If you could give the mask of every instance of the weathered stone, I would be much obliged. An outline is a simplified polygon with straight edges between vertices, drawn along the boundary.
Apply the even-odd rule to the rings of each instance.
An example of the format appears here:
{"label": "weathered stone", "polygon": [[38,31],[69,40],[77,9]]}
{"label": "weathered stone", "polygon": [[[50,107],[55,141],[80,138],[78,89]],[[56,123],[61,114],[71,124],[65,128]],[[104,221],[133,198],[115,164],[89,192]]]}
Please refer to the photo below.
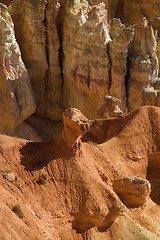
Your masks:
{"label": "weathered stone", "polygon": [[113,188],[114,190],[120,198],[123,203],[128,207],[132,208],[139,207],[143,206],[146,202],[148,198],[151,191],[151,187],[150,183],[146,180],[138,177],[132,176],[128,176],[130,177],[125,177],[121,179],[113,181]]}
{"label": "weathered stone", "polygon": [[126,91],[125,76],[127,72],[127,60],[128,46],[131,41],[132,41],[133,37],[133,31],[131,28],[127,28],[123,25],[119,19],[113,19],[110,23],[110,35],[112,40],[108,45],[108,53],[110,61],[111,66],[110,73],[110,92],[109,90],[110,95],[118,98],[121,100],[120,107],[123,111],[125,110],[126,106]]}
{"label": "weathered stone", "polygon": [[62,104],[62,100],[61,95],[62,88],[61,57],[63,57],[62,44],[62,36],[63,20],[63,16],[61,11],[59,11],[60,7],[59,1],[57,0],[48,0],[46,6],[44,22],[45,26],[46,48],[46,55],[48,66],[48,67],[45,78],[46,78],[46,90],[45,88],[46,107],[45,114],[47,118],[54,120],[62,120],[62,115],[64,110],[65,110]]}
{"label": "weathered stone", "polygon": [[156,78],[155,81],[151,82],[150,85],[156,90],[160,90],[160,78]]}
{"label": "weathered stone", "polygon": [[48,67],[46,53],[46,37],[45,33],[46,29],[43,21],[45,18],[45,10],[47,2],[44,0],[38,1],[40,0],[31,1],[33,0],[15,0],[9,7],[9,13],[10,11],[15,26],[16,38],[20,47],[25,65],[26,65],[31,81],[33,89],[35,93],[37,105],[37,113],[41,115],[45,116],[46,106],[45,91],[47,87],[46,78],[45,80],[46,71]]}
{"label": "weathered stone", "polygon": [[10,15],[6,6],[0,3],[0,82],[1,80],[0,89],[0,100],[1,104],[0,111],[0,130],[5,131],[13,129],[29,116],[35,111],[35,103],[33,94],[28,73],[22,60],[20,50],[15,38],[13,27],[14,27]]}
{"label": "weathered stone", "polygon": [[144,89],[142,94],[143,100],[143,105],[149,105],[160,106],[160,90],[156,90],[152,87],[149,87]]}
{"label": "weathered stone", "polygon": [[[145,17],[146,17],[149,23],[149,26],[152,26],[154,30],[158,30],[159,32],[160,28],[160,4],[159,0],[154,0],[148,1],[144,0],[138,1],[140,0],[130,0],[132,1],[124,0],[119,0],[119,2],[117,6],[115,11],[114,16],[120,18],[125,25],[127,26],[135,24],[139,25],[139,22]],[[159,61],[160,63],[160,54],[159,50],[160,48],[158,47],[157,56],[158,56]],[[160,39],[158,35],[157,38],[158,45],[159,46],[160,42]]]}
{"label": "weathered stone", "polygon": [[69,108],[63,113],[63,117],[64,127],[62,134],[62,138],[66,145],[69,150],[72,150],[73,147],[76,142],[76,140],[80,138],[82,134],[83,134],[88,131],[90,127],[90,123],[89,121],[78,109],[74,108]]}
{"label": "weathered stone", "polygon": [[15,174],[11,171],[8,171],[4,174],[4,178],[8,180],[10,182],[12,182],[16,180]]}
{"label": "weathered stone", "polygon": [[100,108],[97,113],[97,118],[102,118],[113,117],[122,116],[123,114],[123,113],[119,107],[119,105],[121,101],[117,98],[107,95],[105,97],[105,104],[101,107]]}
{"label": "weathered stone", "polygon": [[134,32],[135,32],[133,40],[131,43],[129,51],[129,74],[127,87],[128,89],[128,107],[129,111],[132,111],[138,108],[143,105],[143,100],[142,95],[143,89],[147,88],[151,82],[155,80],[157,78],[159,69],[158,61],[156,53],[156,40],[152,26],[148,26],[148,21],[144,18],[143,18],[141,26],[139,23],[139,26],[135,25],[134,28]]}
{"label": "weathered stone", "polygon": [[9,6],[13,0],[1,0],[0,3],[5,4],[7,6]]}
{"label": "weathered stone", "polygon": [[104,96],[108,94],[109,82],[109,66],[110,66],[106,49],[106,44],[110,39],[107,27],[107,13],[105,10],[105,5],[101,4],[91,7],[86,0],[81,3],[77,1],[73,1],[66,10],[64,20],[63,43],[63,51],[64,55],[63,64],[63,100],[65,108],[72,106],[78,108],[89,118],[95,118],[98,109],[104,102]]}

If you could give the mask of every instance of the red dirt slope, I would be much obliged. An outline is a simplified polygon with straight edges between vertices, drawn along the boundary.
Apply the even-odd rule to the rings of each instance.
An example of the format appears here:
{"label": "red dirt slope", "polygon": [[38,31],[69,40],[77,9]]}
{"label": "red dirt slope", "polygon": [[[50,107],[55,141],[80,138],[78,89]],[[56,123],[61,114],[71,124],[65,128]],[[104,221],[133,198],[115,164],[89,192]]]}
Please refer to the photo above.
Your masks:
{"label": "red dirt slope", "polygon": [[[127,116],[116,119],[97,120],[93,121],[91,129],[84,137],[85,142],[81,142],[80,147],[74,152],[69,152],[61,139],[57,139],[49,142],[31,142],[7,136],[0,135],[0,239],[7,240],[33,239],[36,240],[48,239],[59,240],[107,240],[127,240],[160,239],[160,160],[160,108],[152,107],[143,107]],[[19,204],[24,214],[24,218],[20,219],[12,210],[13,206]],[[129,206],[127,202],[134,199],[141,199],[145,199],[145,203],[138,206]],[[17,179],[12,182],[8,181],[4,176],[9,170],[13,172]],[[45,185],[41,185],[38,181],[42,174],[46,174],[47,178]],[[121,188],[122,194],[118,193],[115,185],[118,181],[119,185],[124,182],[124,187]],[[149,183],[145,179],[151,183],[151,198],[148,197],[149,187]],[[132,189],[127,190],[128,182],[132,185]],[[95,144],[90,144],[94,140]]]}

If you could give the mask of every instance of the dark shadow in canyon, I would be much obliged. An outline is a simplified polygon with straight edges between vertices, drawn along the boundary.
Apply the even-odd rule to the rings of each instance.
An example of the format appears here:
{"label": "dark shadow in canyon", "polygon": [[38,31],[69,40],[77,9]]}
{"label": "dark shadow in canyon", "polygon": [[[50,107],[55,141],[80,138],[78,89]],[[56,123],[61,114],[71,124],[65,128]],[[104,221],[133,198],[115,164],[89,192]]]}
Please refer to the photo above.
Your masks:
{"label": "dark shadow in canyon", "polygon": [[66,159],[71,158],[73,154],[67,150],[66,146],[65,145],[61,139],[59,139],[61,138],[46,142],[29,142],[20,149],[21,155],[22,155],[21,159],[21,163],[25,168],[26,171],[34,171],[42,169],[46,166],[52,161],[53,161],[57,159]]}
{"label": "dark shadow in canyon", "polygon": [[151,192],[150,196],[153,201],[157,204],[160,205],[160,151],[149,156],[148,162],[147,177],[146,176],[147,180],[151,183]]}

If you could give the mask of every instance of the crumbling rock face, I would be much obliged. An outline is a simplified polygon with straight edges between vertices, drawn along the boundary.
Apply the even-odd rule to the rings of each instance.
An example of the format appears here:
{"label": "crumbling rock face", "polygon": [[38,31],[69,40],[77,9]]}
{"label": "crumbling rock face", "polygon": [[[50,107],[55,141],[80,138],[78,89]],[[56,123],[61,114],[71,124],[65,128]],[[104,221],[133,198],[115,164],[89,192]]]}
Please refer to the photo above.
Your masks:
{"label": "crumbling rock face", "polygon": [[[153,0],[149,1],[143,0],[142,1],[136,0],[135,1],[119,0],[119,2],[117,6],[116,7],[115,16],[121,19],[121,20],[125,25],[129,26],[134,24],[139,25],[139,22],[145,17],[146,17],[149,23],[149,26],[152,26],[154,30],[160,30],[160,12],[159,10],[160,4],[158,0]],[[159,47],[158,48],[157,55],[160,63],[160,60]],[[159,41],[159,36],[157,36],[157,40],[158,44],[159,45],[160,39]]]}
{"label": "crumbling rock face", "polygon": [[119,107],[119,105],[121,101],[117,98],[107,95],[105,97],[105,104],[101,107],[100,108],[97,113],[97,118],[102,118],[113,117],[122,116],[123,114],[122,110]]}
{"label": "crumbling rock face", "polygon": [[159,67],[158,60],[156,53],[156,49],[157,45],[156,40],[153,29],[152,27],[148,26],[148,21],[144,18],[143,17],[142,24],[136,25],[134,27],[134,36],[133,40],[130,45],[129,54],[129,74],[127,87],[128,93],[128,107],[129,111],[132,111],[143,105],[143,101],[142,94],[143,90],[149,86],[151,82],[155,81],[155,80],[158,76]]}
{"label": "crumbling rock face", "polygon": [[46,1],[44,0],[40,1],[36,0],[37,1],[27,0],[17,0],[13,1],[9,8],[9,13],[10,11],[15,26],[16,38],[20,47],[25,65],[26,65],[31,81],[33,89],[35,93],[37,105],[37,112],[43,116],[46,108],[45,90],[46,88],[45,74],[48,67],[46,56],[46,51],[45,46],[46,48],[45,27],[43,21],[45,17],[45,13]]}
{"label": "crumbling rock face", "polygon": [[123,111],[125,110],[126,106],[126,89],[125,78],[127,71],[127,62],[128,46],[132,40],[134,32],[131,28],[127,28],[123,25],[119,19],[114,18],[110,23],[110,33],[109,31],[112,40],[108,44],[108,53],[110,61],[111,68],[110,71],[110,92],[109,90],[110,95],[118,98],[121,100],[120,107]]}
{"label": "crumbling rock face", "polygon": [[64,127],[62,134],[62,138],[66,145],[69,150],[72,150],[73,147],[77,147],[74,145],[79,143],[81,135],[88,131],[90,127],[90,123],[89,121],[78,109],[74,108],[69,108],[63,113],[63,117]]}
{"label": "crumbling rock face", "polygon": [[[133,13],[131,4],[137,7],[138,1],[127,3],[119,0],[102,2],[99,0],[82,1],[78,0],[71,1],[57,0],[37,1],[16,0],[11,3],[9,9],[15,25],[16,36],[22,52],[23,59],[28,70],[36,97],[37,103],[36,113],[41,116],[54,120],[61,120],[63,111],[69,107],[78,107],[89,119],[97,117],[97,112],[105,103],[105,95],[109,95],[121,99],[120,108],[124,111],[132,111],[146,103],[142,93],[149,84],[157,78],[158,74],[158,62],[156,51],[158,36],[150,25],[150,17],[149,11],[145,14],[138,11]],[[126,3],[132,13],[130,21],[126,23],[127,27],[123,24],[125,17],[125,13],[122,17],[118,9],[126,10]],[[144,14],[149,19],[149,27],[146,17],[144,20]],[[121,20],[112,17],[119,16]],[[154,30],[159,25],[154,25]],[[137,23],[133,26],[128,25]],[[156,105],[160,104],[156,101]]]}
{"label": "crumbling rock face", "polygon": [[148,198],[151,191],[151,186],[149,182],[147,180],[140,178],[132,176],[128,176],[130,177],[124,177],[124,178],[119,180],[115,180],[113,183],[113,188],[114,190],[120,198],[121,200],[127,207],[132,208],[139,207],[143,206],[146,202]]}
{"label": "crumbling rock face", "polygon": [[141,18],[146,17],[148,20],[150,25],[154,27],[154,29],[159,29],[159,18],[160,14],[159,9],[159,0],[149,0],[151,1],[144,0],[138,1],[140,0],[133,0],[129,1],[125,0],[119,0],[119,2],[116,8],[115,16],[121,19],[123,23],[127,25],[138,24]]}
{"label": "crumbling rock face", "polygon": [[[60,138],[48,142],[33,142],[7,136],[0,135],[0,184],[1,188],[0,195],[0,205],[1,215],[5,221],[0,221],[0,236],[2,239],[9,238],[29,240],[42,239],[65,240],[69,239],[76,240],[88,239],[105,240],[132,239],[130,240],[147,239],[158,240],[160,235],[159,229],[160,223],[159,189],[160,177],[159,169],[160,161],[160,147],[159,143],[160,137],[160,109],[156,107],[143,107],[124,117],[114,119],[98,120],[102,126],[97,133],[101,138],[101,144],[96,145],[90,142],[81,142],[81,147],[74,154],[68,151],[66,144]],[[76,129],[81,118],[80,126],[88,120],[75,109],[69,109],[68,114],[74,121],[70,121],[70,126],[77,122]],[[18,203],[20,205],[26,218],[30,224],[30,228],[12,212],[12,207]],[[18,178],[10,182],[4,176],[9,170]],[[45,185],[39,185],[39,178],[43,173],[47,178]],[[69,127],[68,132],[73,133],[73,128]],[[152,187],[150,196],[150,182]]]}
{"label": "crumbling rock face", "polygon": [[22,60],[20,50],[15,38],[14,32],[13,27],[14,29],[13,23],[9,14],[6,6],[0,3],[0,78],[1,82],[0,87],[0,100],[1,104],[0,111],[0,129],[5,131],[10,130],[14,130],[18,125],[35,111],[35,104],[33,92],[31,87],[30,80],[28,73]]}
{"label": "crumbling rock face", "polygon": [[82,2],[78,1],[73,1],[66,10],[66,15],[64,19],[63,46],[64,57],[63,62],[63,100],[65,108],[71,106],[79,108],[88,118],[95,118],[98,107],[104,103],[104,96],[108,93],[109,83],[109,74],[108,70],[110,65],[107,53],[106,44],[110,39],[107,26],[107,13],[105,9],[105,6],[102,2],[98,5],[91,7],[87,1]]}

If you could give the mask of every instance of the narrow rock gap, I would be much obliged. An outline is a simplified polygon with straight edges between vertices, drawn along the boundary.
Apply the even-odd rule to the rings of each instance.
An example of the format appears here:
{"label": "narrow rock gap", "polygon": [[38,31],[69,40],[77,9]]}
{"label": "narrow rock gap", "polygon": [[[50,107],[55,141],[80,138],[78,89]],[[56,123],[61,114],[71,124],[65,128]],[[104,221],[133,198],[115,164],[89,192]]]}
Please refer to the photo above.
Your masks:
{"label": "narrow rock gap", "polygon": [[107,53],[109,61],[110,66],[109,69],[109,86],[108,90],[110,90],[112,82],[112,78],[111,73],[112,63],[109,51],[109,42],[107,46],[106,45],[107,51]]}
{"label": "narrow rock gap", "polygon": [[45,29],[45,47],[46,59],[48,67],[47,68],[45,72],[44,85],[45,89],[44,90],[44,94],[47,95],[48,87],[48,69],[50,65],[49,56],[48,41],[48,34],[47,30],[48,32],[48,28],[47,15],[46,17],[47,13],[48,3],[46,3],[44,13],[44,17],[43,22]]}
{"label": "narrow rock gap", "polygon": [[125,82],[126,96],[126,106],[128,110],[128,101],[129,97],[128,92],[128,82],[130,75],[130,62],[127,56],[127,72],[125,76]]}
{"label": "narrow rock gap", "polygon": [[64,58],[63,43],[63,16],[62,18],[63,13],[63,9],[61,9],[60,8],[59,13],[56,20],[56,24],[58,33],[59,41],[59,51],[58,55],[59,57],[59,61],[61,76],[61,93],[63,93],[64,80],[63,73],[63,62]]}
{"label": "narrow rock gap", "polygon": [[46,15],[47,10],[48,6],[48,2],[45,6],[44,14],[44,18],[43,22],[45,29],[45,44],[46,58],[48,66],[50,65],[49,58],[48,42],[48,32],[47,34],[48,25]]}
{"label": "narrow rock gap", "polygon": [[88,63],[88,72],[87,85],[89,89],[90,86],[90,67]]}

